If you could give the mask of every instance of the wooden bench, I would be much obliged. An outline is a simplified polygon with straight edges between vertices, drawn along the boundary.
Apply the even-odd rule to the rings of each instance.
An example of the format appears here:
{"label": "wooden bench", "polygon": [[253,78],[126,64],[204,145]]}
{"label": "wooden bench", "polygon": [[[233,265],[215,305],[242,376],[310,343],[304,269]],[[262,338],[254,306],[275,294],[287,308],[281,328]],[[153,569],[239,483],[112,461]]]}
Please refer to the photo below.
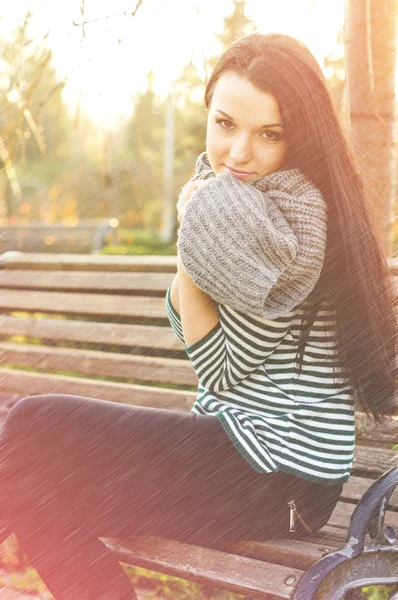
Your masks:
{"label": "wooden bench", "polygon": [[48,251],[52,253],[58,252],[83,253],[92,253],[102,250],[108,238],[115,240],[117,225],[117,219],[92,219],[90,220],[80,220],[76,225],[69,225],[61,223],[53,223],[43,224],[35,223],[27,225],[9,225],[0,227],[0,253],[11,251],[38,252]]}
{"label": "wooden bench", "polygon": [[[175,274],[176,257],[125,257],[35,254],[12,252],[1,256],[0,282],[1,330],[1,391],[2,410],[6,411],[21,396],[48,393],[69,393],[111,401],[189,411],[196,395],[197,378],[182,347],[169,326],[165,308],[165,293]],[[305,572],[325,555],[343,546],[352,513],[358,501],[376,478],[398,463],[396,451],[392,448],[397,440],[398,424],[375,426],[358,415],[357,445],[353,475],[344,487],[342,497],[328,523],[321,532],[304,541],[288,540],[226,544],[218,548],[203,548],[158,538],[106,539],[105,543],[117,554],[119,560],[241,594],[247,599],[296,598],[298,584]],[[387,523],[398,527],[398,493],[392,493],[387,514]],[[355,575],[355,569],[345,566],[344,574],[338,574],[338,586],[342,589]],[[353,558],[350,553],[355,544],[351,540],[342,558],[351,565]],[[366,562],[364,569],[374,581],[381,573],[370,572]],[[341,598],[324,590],[319,598]],[[387,550],[377,555],[392,557]],[[367,511],[361,508],[359,518]],[[311,596],[297,595],[305,600]],[[379,544],[383,541],[379,530]],[[384,566],[384,580],[388,579]]]}

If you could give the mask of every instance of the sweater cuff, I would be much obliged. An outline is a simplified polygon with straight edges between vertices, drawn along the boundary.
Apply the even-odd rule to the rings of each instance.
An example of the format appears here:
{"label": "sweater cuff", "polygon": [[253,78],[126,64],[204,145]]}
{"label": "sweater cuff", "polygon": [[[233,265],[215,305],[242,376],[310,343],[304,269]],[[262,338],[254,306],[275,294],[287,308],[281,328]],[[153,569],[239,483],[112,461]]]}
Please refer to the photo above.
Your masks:
{"label": "sweater cuff", "polygon": [[199,352],[200,356],[200,351],[206,347],[213,342],[214,338],[216,338],[220,329],[222,329],[220,322],[199,340],[189,346],[185,345],[185,349],[190,359],[193,360],[197,358]]}

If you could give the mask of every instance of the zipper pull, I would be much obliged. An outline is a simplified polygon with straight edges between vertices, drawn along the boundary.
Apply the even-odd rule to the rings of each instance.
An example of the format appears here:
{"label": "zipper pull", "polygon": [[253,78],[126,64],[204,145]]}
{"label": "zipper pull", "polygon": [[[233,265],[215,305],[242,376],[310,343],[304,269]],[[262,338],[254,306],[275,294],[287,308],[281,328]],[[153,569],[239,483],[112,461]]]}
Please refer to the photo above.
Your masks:
{"label": "zipper pull", "polygon": [[295,527],[296,519],[296,508],[295,501],[293,500],[288,502],[288,504],[290,508],[290,521],[289,530],[290,532],[294,532],[296,531]]}
{"label": "zipper pull", "polygon": [[297,516],[301,523],[308,533],[312,533],[312,530],[305,521],[298,510],[296,510],[296,512]]}

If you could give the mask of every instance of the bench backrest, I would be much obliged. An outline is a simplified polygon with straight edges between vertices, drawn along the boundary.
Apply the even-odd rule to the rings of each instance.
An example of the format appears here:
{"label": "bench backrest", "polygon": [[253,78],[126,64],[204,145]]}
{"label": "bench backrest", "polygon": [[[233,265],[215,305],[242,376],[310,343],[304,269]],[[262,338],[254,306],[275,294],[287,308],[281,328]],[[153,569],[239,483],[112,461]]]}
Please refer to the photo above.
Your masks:
{"label": "bench backrest", "polygon": [[165,293],[176,272],[176,257],[118,257],[8,253],[2,256],[0,275],[1,338],[2,388],[21,395],[39,393],[73,393],[101,399],[155,406],[173,407],[188,410],[194,399],[197,379],[183,348],[169,327],[165,307]]}
{"label": "bench backrest", "polygon": [[[2,393],[20,395],[50,393],[68,393],[134,404],[189,410],[196,396],[197,378],[182,346],[170,328],[165,309],[165,294],[176,272],[176,258],[172,256],[116,256],[18,253],[10,252],[0,256],[1,366],[0,372]],[[359,435],[374,445],[375,435],[384,449],[396,439],[395,426],[377,428],[359,415],[357,420]],[[398,262],[393,260],[391,264],[392,274],[398,273]]]}

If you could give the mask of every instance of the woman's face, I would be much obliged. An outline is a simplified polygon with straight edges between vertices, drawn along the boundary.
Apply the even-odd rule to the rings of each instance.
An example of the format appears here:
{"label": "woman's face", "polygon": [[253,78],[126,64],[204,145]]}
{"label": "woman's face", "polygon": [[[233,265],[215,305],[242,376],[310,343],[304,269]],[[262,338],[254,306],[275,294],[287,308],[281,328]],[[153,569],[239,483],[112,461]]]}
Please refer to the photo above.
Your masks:
{"label": "woman's face", "polygon": [[283,165],[287,152],[287,144],[278,104],[274,96],[256,88],[246,79],[233,72],[226,72],[219,79],[215,85],[208,116],[206,144],[208,158],[212,168],[216,175],[226,171],[243,181],[250,181],[278,170]]}

